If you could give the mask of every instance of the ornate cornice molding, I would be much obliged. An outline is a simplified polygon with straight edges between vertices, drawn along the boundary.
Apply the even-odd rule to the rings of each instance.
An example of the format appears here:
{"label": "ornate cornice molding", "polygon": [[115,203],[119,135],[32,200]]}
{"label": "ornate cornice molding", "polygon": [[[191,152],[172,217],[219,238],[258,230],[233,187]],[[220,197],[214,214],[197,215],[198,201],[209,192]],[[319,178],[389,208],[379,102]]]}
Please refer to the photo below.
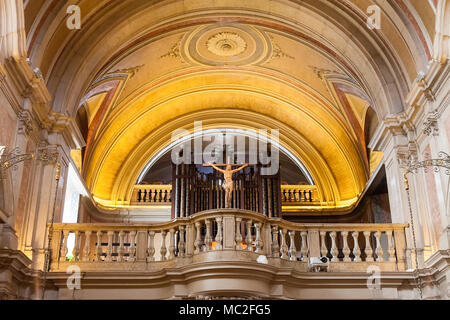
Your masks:
{"label": "ornate cornice molding", "polygon": [[75,148],[79,149],[85,146],[86,143],[82,134],[79,129],[79,128],[74,119],[65,115],[58,113],[52,112],[49,117],[48,128],[47,130],[50,132],[61,133],[64,137],[67,143],[71,148]]}
{"label": "ornate cornice molding", "polygon": [[414,131],[415,127],[411,119],[411,116],[404,112],[394,115],[390,115],[385,118],[383,122],[387,129],[394,135],[408,135],[408,132]]}
{"label": "ornate cornice molding", "polygon": [[12,80],[17,90],[21,95],[30,99],[34,104],[45,105],[48,109],[51,100],[51,96],[47,88],[42,75],[38,68],[33,69],[30,65],[28,59],[12,57],[7,59],[6,66],[8,73],[8,75]]}
{"label": "ornate cornice molding", "polygon": [[450,67],[449,63],[442,64],[437,61],[433,60],[428,64],[426,72],[420,72],[416,78],[406,99],[406,104],[413,109],[424,109],[427,103],[434,103],[438,102],[440,93],[446,88],[450,75]]}

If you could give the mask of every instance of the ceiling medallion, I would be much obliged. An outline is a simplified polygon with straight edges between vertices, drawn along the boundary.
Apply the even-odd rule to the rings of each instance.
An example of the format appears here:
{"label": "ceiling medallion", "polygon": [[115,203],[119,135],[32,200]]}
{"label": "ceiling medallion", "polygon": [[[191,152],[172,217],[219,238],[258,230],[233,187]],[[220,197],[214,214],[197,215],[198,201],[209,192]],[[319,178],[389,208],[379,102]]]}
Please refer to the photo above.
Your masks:
{"label": "ceiling medallion", "polygon": [[180,53],[185,61],[190,62],[213,66],[237,66],[261,64],[272,56],[272,43],[266,34],[261,30],[255,27],[248,25],[236,23],[215,23],[213,24],[201,25],[185,35],[182,40]]}
{"label": "ceiling medallion", "polygon": [[235,33],[229,32],[220,32],[210,37],[207,41],[206,45],[208,50],[214,54],[220,56],[224,56],[228,57],[232,56],[236,56],[240,54],[246,50],[247,44],[244,39]]}

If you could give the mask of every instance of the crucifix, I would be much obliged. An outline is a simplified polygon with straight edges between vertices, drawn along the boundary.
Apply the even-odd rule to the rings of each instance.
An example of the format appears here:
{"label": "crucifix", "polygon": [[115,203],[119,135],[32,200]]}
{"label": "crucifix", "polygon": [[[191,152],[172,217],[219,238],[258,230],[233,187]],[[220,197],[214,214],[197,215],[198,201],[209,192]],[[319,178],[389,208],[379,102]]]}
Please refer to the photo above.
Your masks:
{"label": "crucifix", "polygon": [[[232,177],[233,173],[237,172],[248,166],[248,164],[245,164],[236,169],[232,170],[232,166],[238,166],[240,165],[228,164],[213,164],[209,163],[207,164],[202,165],[205,166],[210,166],[217,170],[218,171],[224,174],[225,181],[226,182],[222,184],[222,186],[226,193],[226,197],[225,208],[230,208],[231,206],[231,198],[232,192],[234,188]],[[225,167],[225,169],[221,169],[218,167]]]}

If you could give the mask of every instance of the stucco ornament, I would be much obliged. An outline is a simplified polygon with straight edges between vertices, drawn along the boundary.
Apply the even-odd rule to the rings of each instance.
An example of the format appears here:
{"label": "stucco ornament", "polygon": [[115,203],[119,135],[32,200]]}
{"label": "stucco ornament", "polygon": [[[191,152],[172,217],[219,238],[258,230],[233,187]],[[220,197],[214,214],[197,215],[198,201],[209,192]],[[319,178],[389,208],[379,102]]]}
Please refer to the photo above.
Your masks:
{"label": "stucco ornament", "polygon": [[236,56],[240,54],[246,50],[247,46],[245,40],[236,33],[226,32],[220,32],[209,38],[206,44],[209,51],[219,56]]}

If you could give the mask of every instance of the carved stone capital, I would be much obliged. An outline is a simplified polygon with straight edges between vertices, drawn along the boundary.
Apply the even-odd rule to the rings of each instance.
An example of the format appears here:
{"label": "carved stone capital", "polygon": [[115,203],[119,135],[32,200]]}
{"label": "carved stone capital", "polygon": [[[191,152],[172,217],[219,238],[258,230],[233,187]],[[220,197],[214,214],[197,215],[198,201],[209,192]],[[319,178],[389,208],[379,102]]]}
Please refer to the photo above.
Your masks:
{"label": "carved stone capital", "polygon": [[397,151],[397,156],[398,162],[401,168],[406,169],[410,166],[411,163],[417,161],[418,158],[417,149],[414,144],[410,144],[410,145],[398,148]]}
{"label": "carved stone capital", "polygon": [[28,135],[34,130],[33,121],[30,111],[26,110],[22,110],[18,115],[18,119],[20,123],[20,125],[18,129],[20,134],[21,133]]}
{"label": "carved stone capital", "polygon": [[58,151],[56,146],[51,146],[49,145],[45,142],[41,142],[38,147],[36,151],[36,160],[42,161],[45,165],[49,165],[54,164],[58,161],[59,155],[59,151]]}
{"label": "carved stone capital", "polygon": [[424,127],[423,131],[425,135],[431,136],[429,135],[438,136],[439,134],[438,120],[440,116],[440,115],[437,111],[433,111],[435,112],[432,112],[428,115],[426,120],[423,125]]}

